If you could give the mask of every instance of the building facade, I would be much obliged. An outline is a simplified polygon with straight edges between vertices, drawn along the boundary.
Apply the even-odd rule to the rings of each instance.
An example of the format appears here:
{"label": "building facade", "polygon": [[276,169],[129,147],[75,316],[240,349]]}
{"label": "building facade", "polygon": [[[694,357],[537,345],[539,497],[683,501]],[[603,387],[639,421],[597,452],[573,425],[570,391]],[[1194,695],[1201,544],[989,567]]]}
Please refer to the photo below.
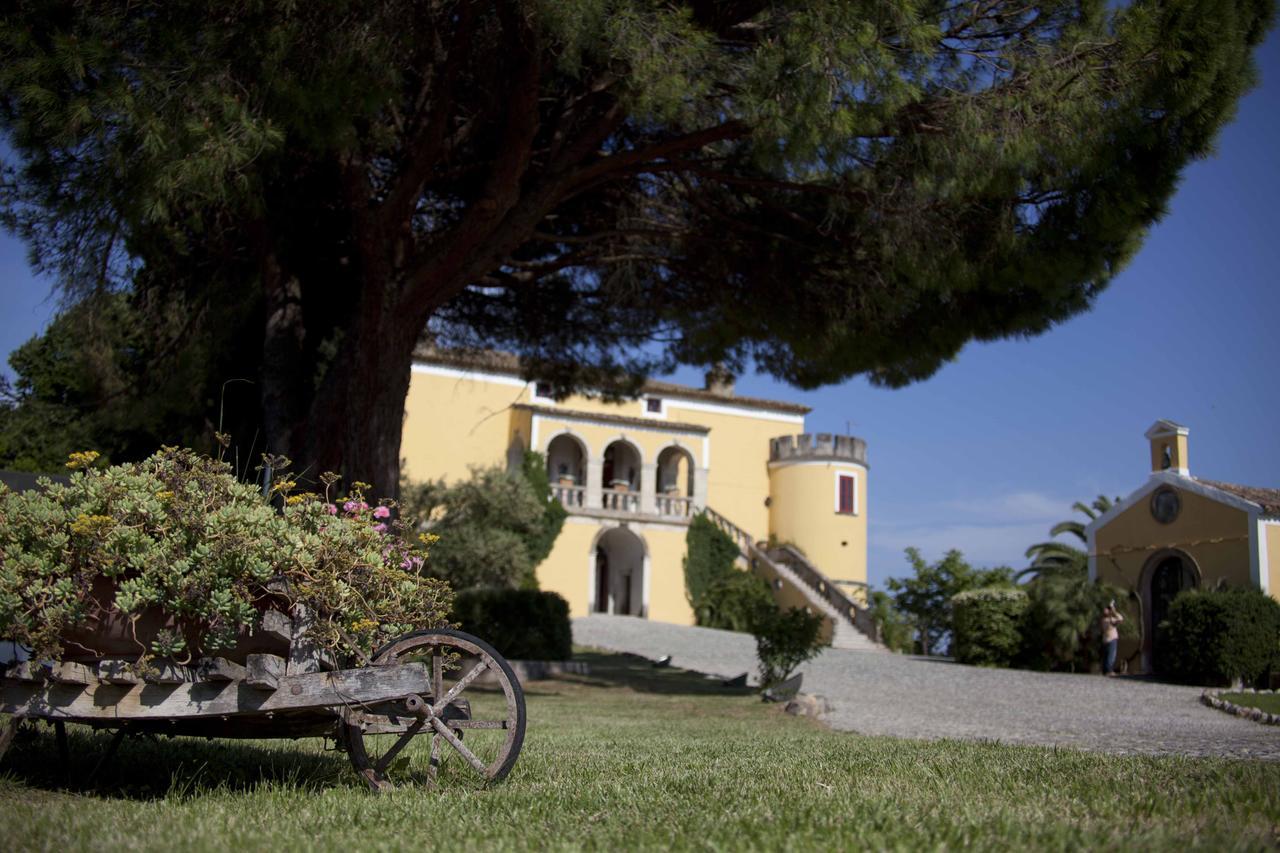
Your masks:
{"label": "building facade", "polygon": [[[703,510],[740,543],[743,567],[766,578],[783,604],[809,607],[825,614],[829,640],[854,623],[866,582],[868,475],[865,442],[849,437],[805,434],[806,406],[738,396],[729,380],[711,374],[703,389],[650,381],[637,399],[614,403],[586,393],[555,401],[547,386],[523,380],[517,359],[500,353],[462,354],[445,350],[424,350],[416,357],[407,401],[402,447],[406,475],[412,480],[466,478],[472,468],[502,464],[514,469],[529,449],[544,455],[554,496],[570,513],[553,550],[537,571],[540,587],[563,595],[575,616],[597,613],[624,614],[679,624],[692,624],[695,618],[685,595],[683,561],[688,524]],[[770,540],[792,546],[772,552],[764,543]]]}
{"label": "building facade", "polygon": [[1119,656],[1132,670],[1153,671],[1159,651],[1155,628],[1166,616],[1170,602],[1182,590],[1220,586],[1252,586],[1280,599],[1280,490],[1244,486],[1192,477],[1189,465],[1189,428],[1171,421],[1159,420],[1146,432],[1150,453],[1151,473],[1144,484],[1086,527],[1090,577],[1131,592],[1139,604],[1140,638],[1121,641]]}

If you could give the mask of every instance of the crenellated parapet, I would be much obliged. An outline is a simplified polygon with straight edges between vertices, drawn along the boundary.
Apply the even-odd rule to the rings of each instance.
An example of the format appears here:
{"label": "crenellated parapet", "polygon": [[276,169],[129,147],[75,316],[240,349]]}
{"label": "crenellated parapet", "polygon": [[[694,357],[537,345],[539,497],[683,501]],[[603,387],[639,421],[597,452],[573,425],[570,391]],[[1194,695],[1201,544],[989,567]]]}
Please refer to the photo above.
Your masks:
{"label": "crenellated parapet", "polygon": [[867,466],[866,441],[858,437],[821,433],[815,434],[805,433],[797,435],[789,435],[770,439],[770,463],[783,463],[808,460],[819,461],[823,460],[853,462]]}

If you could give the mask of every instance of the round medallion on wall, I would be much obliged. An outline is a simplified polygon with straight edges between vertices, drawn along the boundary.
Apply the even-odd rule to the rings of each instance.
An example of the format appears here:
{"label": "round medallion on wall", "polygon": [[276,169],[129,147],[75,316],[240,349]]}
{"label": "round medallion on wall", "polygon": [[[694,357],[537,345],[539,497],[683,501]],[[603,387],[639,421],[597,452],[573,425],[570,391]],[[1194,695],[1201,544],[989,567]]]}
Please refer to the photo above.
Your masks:
{"label": "round medallion on wall", "polygon": [[1172,523],[1178,516],[1180,509],[1180,499],[1177,491],[1172,488],[1166,486],[1158,489],[1152,494],[1150,501],[1150,509],[1154,519],[1163,524]]}

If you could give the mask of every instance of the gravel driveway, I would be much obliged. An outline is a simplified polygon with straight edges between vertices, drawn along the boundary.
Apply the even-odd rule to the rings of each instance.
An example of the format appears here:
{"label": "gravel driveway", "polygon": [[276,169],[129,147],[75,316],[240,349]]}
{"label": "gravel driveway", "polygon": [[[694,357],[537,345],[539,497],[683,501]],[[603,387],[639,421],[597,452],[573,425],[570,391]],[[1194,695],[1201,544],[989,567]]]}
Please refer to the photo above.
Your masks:
{"label": "gravel driveway", "polygon": [[[882,652],[827,649],[804,667],[804,692],[825,695],[834,709],[822,719],[833,728],[866,734],[918,738],[958,738],[1086,749],[1122,754],[1185,755],[1280,760],[1280,728],[1239,719],[1200,704],[1200,689],[1117,678],[982,668]],[[670,654],[674,666],[726,677],[756,670],[754,639],[750,635],[647,621],[634,617],[593,615],[572,620],[575,644],[657,658]]]}

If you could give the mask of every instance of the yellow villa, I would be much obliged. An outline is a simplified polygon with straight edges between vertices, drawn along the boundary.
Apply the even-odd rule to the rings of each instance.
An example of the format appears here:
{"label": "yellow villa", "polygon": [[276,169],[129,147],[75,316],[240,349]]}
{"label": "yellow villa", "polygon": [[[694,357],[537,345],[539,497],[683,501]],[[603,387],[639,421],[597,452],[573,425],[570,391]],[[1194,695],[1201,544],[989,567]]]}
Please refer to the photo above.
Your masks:
{"label": "yellow villa", "polygon": [[865,442],[855,437],[805,433],[806,406],[736,395],[732,380],[712,373],[702,389],[651,380],[636,399],[613,404],[586,393],[555,401],[548,386],[523,380],[517,359],[506,354],[424,349],[416,355],[406,407],[402,452],[409,479],[463,479],[474,467],[504,464],[514,469],[529,449],[544,455],[554,495],[570,513],[550,555],[537,569],[540,586],[564,596],[574,616],[596,613],[622,614],[679,624],[693,624],[694,616],[686,597],[683,570],[687,526],[701,511],[738,542],[742,566],[767,580],[782,605],[806,607],[824,616],[824,638],[839,647],[869,646],[876,631],[866,611],[868,472]]}
{"label": "yellow villa", "polygon": [[1157,655],[1154,627],[1165,618],[1170,601],[1184,588],[1212,588],[1220,584],[1255,587],[1280,598],[1280,491],[1201,479],[1191,476],[1188,460],[1189,428],[1167,420],[1159,420],[1145,434],[1150,446],[1151,473],[1145,484],[1086,527],[1090,577],[1133,592],[1140,604],[1141,640],[1121,640],[1119,659],[1149,672]]}

